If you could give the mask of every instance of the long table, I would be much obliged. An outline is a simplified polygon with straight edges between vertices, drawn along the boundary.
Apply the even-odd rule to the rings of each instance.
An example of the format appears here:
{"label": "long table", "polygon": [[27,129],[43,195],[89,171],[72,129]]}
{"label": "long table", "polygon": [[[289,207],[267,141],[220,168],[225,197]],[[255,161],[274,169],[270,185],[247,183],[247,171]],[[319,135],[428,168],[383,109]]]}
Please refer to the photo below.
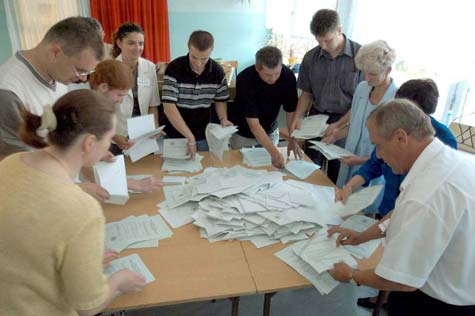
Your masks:
{"label": "long table", "polygon": [[[264,293],[264,315],[269,315],[272,295],[281,290],[309,287],[310,283],[291,268],[273,255],[288,245],[278,244],[258,249],[250,242],[237,240],[212,243],[200,238],[199,229],[195,226],[191,224],[173,230],[173,237],[160,241],[159,248],[149,248],[125,250],[120,256],[138,253],[157,280],[147,285],[142,293],[124,295],[118,298],[108,307],[108,311],[135,309],[197,301],[226,298],[230,298],[232,302],[232,315],[237,315],[240,296]],[[152,193],[132,195],[125,206],[103,205],[107,222],[116,221],[132,215],[156,214],[158,203],[164,200],[163,190]],[[134,164],[127,160],[126,164],[127,174],[149,174],[162,176],[166,173],[161,172],[162,160],[159,156],[149,156]],[[225,152],[224,163],[206,152],[199,153],[205,157],[202,161],[203,167],[230,167],[241,163],[242,157],[238,150]],[[322,171],[317,170],[306,180],[310,183],[329,186],[334,185]],[[370,267],[373,260],[360,262],[360,268]]]}

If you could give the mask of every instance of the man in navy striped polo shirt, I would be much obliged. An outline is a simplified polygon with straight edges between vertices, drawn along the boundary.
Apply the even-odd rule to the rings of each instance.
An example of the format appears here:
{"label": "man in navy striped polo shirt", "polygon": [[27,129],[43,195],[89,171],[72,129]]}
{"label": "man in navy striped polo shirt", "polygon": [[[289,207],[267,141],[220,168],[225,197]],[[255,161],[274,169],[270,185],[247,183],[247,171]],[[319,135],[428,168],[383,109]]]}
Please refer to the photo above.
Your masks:
{"label": "man in navy striped polo shirt", "polygon": [[227,107],[226,102],[229,98],[227,83],[222,67],[210,58],[214,43],[213,37],[209,32],[200,30],[193,32],[190,36],[188,43],[189,52],[186,56],[178,57],[169,64],[165,72],[162,93],[162,101],[166,118],[163,122],[166,126],[165,131],[170,138],[178,138],[185,137],[188,141],[188,150],[193,158],[197,150],[208,150],[205,135],[206,126],[210,120],[210,105],[215,102],[216,113],[222,126],[232,125],[227,116]]}

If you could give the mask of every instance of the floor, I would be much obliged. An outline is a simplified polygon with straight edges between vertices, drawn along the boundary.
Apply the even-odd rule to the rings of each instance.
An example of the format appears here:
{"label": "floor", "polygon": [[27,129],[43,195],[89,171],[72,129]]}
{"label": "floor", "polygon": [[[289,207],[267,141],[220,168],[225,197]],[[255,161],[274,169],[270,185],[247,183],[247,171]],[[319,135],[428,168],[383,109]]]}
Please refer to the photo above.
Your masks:
{"label": "floor", "polygon": [[[375,295],[375,290],[363,287],[358,288],[348,284],[342,284],[329,295],[322,296],[313,288],[284,291],[278,293],[272,298],[271,313],[272,316],[307,316],[314,315],[325,316],[330,315],[347,316],[364,316],[371,315],[371,311],[357,306],[356,301],[357,297],[365,297]],[[124,315],[131,316],[186,316],[190,315],[197,316],[228,316],[231,312],[231,302],[228,300],[218,300],[215,302],[208,301],[168,306],[144,310],[128,311]],[[239,316],[249,316],[262,315],[263,311],[263,295],[254,295],[250,296],[241,297],[239,307]],[[380,315],[385,316],[384,312]]]}

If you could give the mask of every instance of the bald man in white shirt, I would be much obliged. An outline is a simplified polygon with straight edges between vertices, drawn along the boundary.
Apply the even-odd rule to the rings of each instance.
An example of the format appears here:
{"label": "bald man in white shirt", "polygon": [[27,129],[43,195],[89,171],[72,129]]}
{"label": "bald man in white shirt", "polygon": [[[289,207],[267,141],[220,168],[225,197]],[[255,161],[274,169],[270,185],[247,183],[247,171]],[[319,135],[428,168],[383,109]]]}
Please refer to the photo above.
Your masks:
{"label": "bald man in white shirt", "polygon": [[367,125],[371,140],[375,145],[378,157],[382,158],[396,174],[408,173],[400,188],[401,193],[398,198],[386,231],[382,231],[382,225],[376,224],[365,232],[359,233],[337,227],[329,230],[329,234],[340,233],[337,244],[358,244],[374,238],[386,237],[382,259],[374,270],[357,271],[343,263],[339,263],[329,272],[336,279],[342,282],[350,282],[358,285],[363,284],[382,290],[392,291],[389,297],[389,316],[400,315],[475,315],[475,247],[473,243],[475,232],[475,164],[454,150],[434,138],[434,131],[427,116],[411,102],[407,100],[397,99],[380,107],[369,116]]}

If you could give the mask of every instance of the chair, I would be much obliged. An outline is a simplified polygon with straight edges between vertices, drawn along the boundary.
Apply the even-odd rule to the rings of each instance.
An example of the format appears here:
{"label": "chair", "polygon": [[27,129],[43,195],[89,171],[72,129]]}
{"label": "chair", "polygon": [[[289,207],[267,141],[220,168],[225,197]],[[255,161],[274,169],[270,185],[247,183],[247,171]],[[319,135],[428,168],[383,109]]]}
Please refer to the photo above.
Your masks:
{"label": "chair", "polygon": [[464,151],[475,154],[475,127],[455,122],[452,122],[449,127],[456,139],[458,145],[458,149]]}

